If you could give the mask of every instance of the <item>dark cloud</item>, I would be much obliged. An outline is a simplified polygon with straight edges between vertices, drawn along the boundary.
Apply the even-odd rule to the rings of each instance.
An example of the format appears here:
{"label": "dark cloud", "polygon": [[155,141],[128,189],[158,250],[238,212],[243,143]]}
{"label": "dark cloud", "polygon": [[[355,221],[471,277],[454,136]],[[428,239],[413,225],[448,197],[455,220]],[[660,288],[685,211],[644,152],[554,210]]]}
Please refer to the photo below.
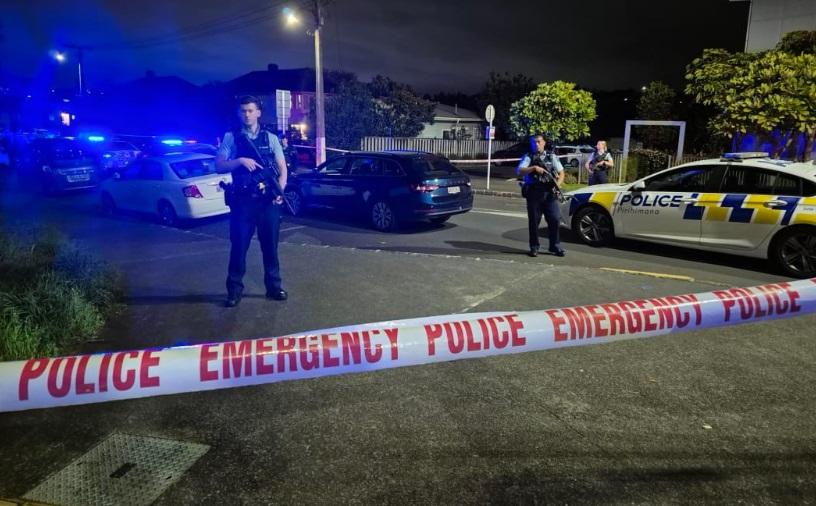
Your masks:
{"label": "dark cloud", "polygon": [[[649,0],[496,1],[376,0],[332,0],[326,11],[326,24],[322,32],[325,67],[353,72],[364,80],[380,73],[424,91],[477,91],[491,70],[525,73],[540,81],[561,79],[579,82],[582,86],[606,89],[634,87],[658,78],[680,85],[685,65],[708,46],[742,50],[747,19],[747,4],[718,0],[663,1]],[[90,50],[85,55],[88,83],[133,79],[149,69],[163,75],[174,74],[199,84],[213,80],[226,80],[274,62],[283,68],[313,66],[313,40],[302,30],[287,30],[277,13],[284,3],[273,0],[226,2],[222,0],[158,1],[104,0],[4,0],[2,25],[5,40],[0,47],[0,63],[11,72],[30,77],[53,65],[46,52],[61,42],[122,46],[115,50]],[[206,37],[176,40],[201,24],[214,27]],[[175,42],[143,48],[132,43],[153,37]],[[57,80],[70,81],[72,74],[67,65],[57,71]],[[243,28],[219,32],[219,26]],[[258,14],[238,17],[255,9]]]}

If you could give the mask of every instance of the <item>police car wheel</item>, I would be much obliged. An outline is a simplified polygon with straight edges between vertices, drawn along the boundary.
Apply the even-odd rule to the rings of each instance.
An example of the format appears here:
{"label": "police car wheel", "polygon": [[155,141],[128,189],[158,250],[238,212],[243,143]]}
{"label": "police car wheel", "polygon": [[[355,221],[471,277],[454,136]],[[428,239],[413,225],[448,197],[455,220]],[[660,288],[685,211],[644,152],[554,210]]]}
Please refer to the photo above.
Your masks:
{"label": "police car wheel", "polygon": [[784,273],[792,277],[807,278],[816,276],[816,230],[802,227],[795,227],[784,231],[773,241],[771,255],[772,259]]}
{"label": "police car wheel", "polygon": [[285,192],[285,196],[291,207],[291,212],[293,216],[299,216],[303,214],[303,199],[299,192],[294,190],[290,190]]}
{"label": "police car wheel", "polygon": [[178,223],[178,218],[176,213],[173,207],[169,202],[165,201],[160,201],[157,206],[157,212],[159,221],[162,225],[169,226],[174,226]]}
{"label": "police car wheel", "polygon": [[370,215],[372,224],[374,228],[380,231],[386,232],[395,230],[397,227],[397,218],[391,206],[386,201],[377,201],[372,205]]}
{"label": "police car wheel", "polygon": [[588,206],[579,210],[575,215],[573,221],[573,231],[579,237],[582,242],[595,247],[607,245],[613,240],[614,236],[613,224],[610,216],[606,211],[594,206]]}

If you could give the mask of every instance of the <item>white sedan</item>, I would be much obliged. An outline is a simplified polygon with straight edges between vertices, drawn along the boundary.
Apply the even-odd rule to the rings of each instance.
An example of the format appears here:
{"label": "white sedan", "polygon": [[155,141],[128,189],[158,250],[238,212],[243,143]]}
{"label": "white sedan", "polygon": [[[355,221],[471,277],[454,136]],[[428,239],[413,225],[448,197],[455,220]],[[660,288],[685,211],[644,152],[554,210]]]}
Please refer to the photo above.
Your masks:
{"label": "white sedan", "polygon": [[229,209],[225,204],[221,183],[231,183],[231,174],[217,173],[213,156],[195,153],[176,153],[136,160],[100,185],[100,200],[103,212],[112,213],[117,210],[125,210],[152,214],[158,217],[160,223],[171,226],[176,224],[180,221],[215,216],[228,213]]}
{"label": "white sedan", "polygon": [[561,210],[561,225],[572,229],[581,241],[592,246],[606,245],[617,236],[658,243],[767,259],[773,262],[787,275],[800,278],[816,276],[816,165],[769,159],[766,153],[735,153],[716,159],[699,161],[664,170],[632,183],[596,185],[569,192]]}

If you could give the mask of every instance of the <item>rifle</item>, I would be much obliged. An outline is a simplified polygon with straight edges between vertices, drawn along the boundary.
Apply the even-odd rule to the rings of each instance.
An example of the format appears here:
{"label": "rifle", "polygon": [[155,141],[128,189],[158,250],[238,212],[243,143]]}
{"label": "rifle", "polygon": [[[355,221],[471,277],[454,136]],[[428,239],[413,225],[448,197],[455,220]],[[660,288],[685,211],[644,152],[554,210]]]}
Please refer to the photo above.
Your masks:
{"label": "rifle", "polygon": [[[257,185],[258,190],[264,195],[267,188],[271,188],[274,194],[281,197],[285,205],[293,216],[296,214],[291,204],[287,199],[283,190],[280,186],[278,179],[280,174],[276,168],[267,165],[266,158],[262,156],[254,142],[247,137],[247,140],[251,146],[260,162],[261,168],[250,172],[250,177],[253,183]],[[269,135],[265,130],[261,130],[265,134]]]}
{"label": "rifle", "polygon": [[535,165],[531,159],[531,165],[541,166],[544,170],[544,172],[540,174],[536,173],[532,174],[532,177],[541,183],[547,184],[552,182],[552,186],[551,190],[560,203],[566,202],[566,198],[553,176],[544,163],[542,155],[537,157],[537,158],[541,165],[536,164]]}

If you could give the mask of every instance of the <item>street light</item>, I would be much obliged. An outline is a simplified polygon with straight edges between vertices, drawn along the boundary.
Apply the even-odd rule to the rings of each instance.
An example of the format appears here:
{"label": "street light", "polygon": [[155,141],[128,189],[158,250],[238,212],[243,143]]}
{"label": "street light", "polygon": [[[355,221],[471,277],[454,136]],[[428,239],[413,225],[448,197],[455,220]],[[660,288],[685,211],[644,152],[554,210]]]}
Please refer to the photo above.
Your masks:
{"label": "street light", "polygon": [[[75,45],[67,45],[64,47],[71,49],[77,49],[77,65],[78,87],[78,95],[83,96],[83,73],[82,66],[84,54],[84,47]],[[66,52],[57,50],[56,49],[53,53],[56,60],[60,63],[64,63],[67,59]]]}
{"label": "street light", "polygon": [[[323,24],[323,20],[321,12],[320,0],[314,0],[314,28],[312,33],[314,37],[315,54],[316,120],[315,145],[316,151],[316,164],[319,165],[325,161],[326,157],[325,118],[322,61],[322,57],[320,39],[320,30]],[[292,26],[299,24],[300,20],[291,8],[286,8],[282,11],[286,19],[287,25]]]}

